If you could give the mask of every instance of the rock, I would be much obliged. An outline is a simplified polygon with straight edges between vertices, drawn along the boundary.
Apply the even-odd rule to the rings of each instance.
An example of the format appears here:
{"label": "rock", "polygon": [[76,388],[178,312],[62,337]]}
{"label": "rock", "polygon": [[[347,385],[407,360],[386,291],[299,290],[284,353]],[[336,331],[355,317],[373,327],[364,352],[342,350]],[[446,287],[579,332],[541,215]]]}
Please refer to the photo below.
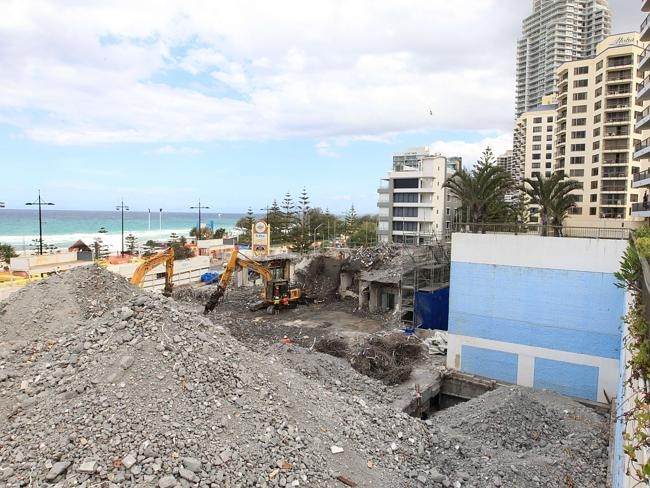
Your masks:
{"label": "rock", "polygon": [[123,320],[125,321],[131,318],[134,314],[133,310],[127,307],[122,307],[120,316],[122,321]]}
{"label": "rock", "polygon": [[194,473],[199,473],[201,470],[202,465],[201,461],[195,458],[187,457],[182,459],[182,461],[185,468]]}
{"label": "rock", "polygon": [[126,469],[129,469],[138,461],[133,453],[130,453],[122,459],[122,463]]}
{"label": "rock", "polygon": [[125,370],[129,369],[133,364],[134,360],[133,356],[127,356],[122,356],[120,360],[120,367]]}
{"label": "rock", "polygon": [[331,448],[330,449],[332,454],[339,454],[344,452],[344,449],[340,447],[336,446],[331,446]]}
{"label": "rock", "polygon": [[179,469],[179,475],[184,479],[191,482],[198,482],[199,478],[192,472],[182,467],[180,468]]}
{"label": "rock", "polygon": [[53,464],[53,465],[47,474],[45,479],[49,481],[54,481],[57,477],[66,472],[71,464],[71,462],[64,461],[60,461]]}
{"label": "rock", "polygon": [[82,473],[94,473],[96,469],[97,465],[97,461],[95,460],[85,460],[76,470]]}
{"label": "rock", "polygon": [[146,305],[149,301],[149,297],[145,295],[143,295],[138,297],[137,297],[134,303],[137,306],[142,306]]}
{"label": "rock", "polygon": [[175,477],[171,475],[163,477],[159,480],[158,485],[159,488],[173,488],[176,486],[177,482]]}

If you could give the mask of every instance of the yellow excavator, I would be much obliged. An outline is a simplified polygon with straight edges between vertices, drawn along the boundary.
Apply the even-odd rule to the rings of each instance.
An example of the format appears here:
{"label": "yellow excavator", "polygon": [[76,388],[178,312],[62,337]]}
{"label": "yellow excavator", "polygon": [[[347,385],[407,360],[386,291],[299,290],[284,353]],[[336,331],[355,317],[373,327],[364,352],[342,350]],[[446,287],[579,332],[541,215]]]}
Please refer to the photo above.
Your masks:
{"label": "yellow excavator", "polygon": [[171,296],[173,288],[174,258],[174,249],[171,247],[154,255],[143,262],[135,271],[131,279],[131,283],[137,286],[143,286],[145,275],[159,265],[165,263],[165,286],[163,292],[163,296]]}
{"label": "yellow excavator", "polygon": [[264,281],[264,287],[261,293],[261,301],[253,304],[248,308],[253,311],[266,308],[268,313],[272,313],[277,310],[288,308],[294,308],[302,296],[301,288],[291,287],[288,280],[284,279],[274,279],[271,271],[267,267],[260,263],[249,258],[239,254],[238,247],[235,247],[230,257],[223,273],[220,278],[216,291],[212,293],[205,306],[204,313],[207,314],[214,310],[223,296],[232,276],[237,268],[247,268],[255,272],[261,276]]}

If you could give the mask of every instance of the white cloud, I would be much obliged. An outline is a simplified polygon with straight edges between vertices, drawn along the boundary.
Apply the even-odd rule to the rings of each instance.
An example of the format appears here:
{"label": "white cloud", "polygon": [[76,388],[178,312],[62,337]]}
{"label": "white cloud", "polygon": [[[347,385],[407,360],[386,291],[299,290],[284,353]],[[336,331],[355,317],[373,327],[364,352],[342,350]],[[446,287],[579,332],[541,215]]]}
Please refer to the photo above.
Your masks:
{"label": "white cloud", "polygon": [[196,155],[202,153],[199,149],[191,147],[179,147],[170,145],[166,145],[158,148],[153,151],[154,154],[161,155]]}
{"label": "white cloud", "polygon": [[445,141],[434,141],[429,146],[433,151],[438,152],[446,156],[461,156],[463,159],[463,166],[467,168],[472,167],[481,156],[486,147],[490,147],[495,157],[500,155],[509,149],[512,149],[512,133],[502,133],[492,136],[486,137],[476,142],[467,142],[459,140]]}
{"label": "white cloud", "polygon": [[332,150],[329,143],[325,141],[320,141],[316,146],[317,151],[320,156],[330,158],[340,158],[340,154]]}
{"label": "white cloud", "polygon": [[204,0],[83,2],[75,0],[5,0],[0,18],[0,122],[16,126],[32,139],[60,144],[86,144],[128,142],[181,143],[191,141],[264,139],[302,137],[323,140],[384,139],[400,133],[440,129],[472,131],[510,130],[514,108],[514,50],[522,19],[530,10],[529,2],[518,0],[408,0],[401,2],[378,0],[304,2],[298,0],[218,2]]}

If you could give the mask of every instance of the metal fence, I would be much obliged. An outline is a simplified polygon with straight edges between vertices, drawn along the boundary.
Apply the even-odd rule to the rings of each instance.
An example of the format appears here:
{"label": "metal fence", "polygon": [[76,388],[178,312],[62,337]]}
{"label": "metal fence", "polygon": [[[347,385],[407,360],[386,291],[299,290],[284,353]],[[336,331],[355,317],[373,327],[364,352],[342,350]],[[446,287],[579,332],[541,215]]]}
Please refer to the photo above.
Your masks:
{"label": "metal fence", "polygon": [[557,226],[536,224],[496,223],[454,223],[454,232],[459,233],[507,234],[537,235],[542,236],[572,238],[615,239],[629,239],[633,231],[627,228],[609,228],[589,227]]}

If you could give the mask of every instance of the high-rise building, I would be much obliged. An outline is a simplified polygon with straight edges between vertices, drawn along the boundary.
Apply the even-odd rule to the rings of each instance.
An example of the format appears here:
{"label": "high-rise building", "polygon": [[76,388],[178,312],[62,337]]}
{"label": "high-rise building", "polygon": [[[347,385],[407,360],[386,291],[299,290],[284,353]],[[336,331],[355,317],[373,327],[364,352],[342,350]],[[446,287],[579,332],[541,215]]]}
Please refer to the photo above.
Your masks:
{"label": "high-rise building", "polygon": [[[644,116],[649,113],[648,103],[643,97],[636,99],[637,86],[644,81],[636,62],[643,55],[645,46],[637,32],[609,36],[598,45],[595,56],[587,59],[565,63],[558,70],[558,103],[555,141],[556,155],[554,169],[565,174],[582,184],[582,191],[577,191],[578,201],[567,223],[571,225],[604,226],[611,224],[619,225],[633,222],[632,208],[634,203],[640,202],[642,191],[632,187],[633,175],[648,168],[648,159],[642,162],[634,161],[635,151],[650,134],[650,121],[645,121]],[[636,114],[640,116],[635,124]]]}
{"label": "high-rise building", "polygon": [[460,202],[443,185],[447,179],[463,165],[460,157],[449,158],[432,152],[427,147],[411,148],[406,152],[394,154],[392,171],[382,180],[378,193],[379,221],[378,234],[380,242],[393,242],[415,244],[429,244],[450,231],[456,209],[460,206]]}
{"label": "high-rise building", "polygon": [[516,119],[513,142],[513,161],[511,174],[516,183],[520,186],[526,178],[533,178],[538,174],[545,177],[550,177],[553,171],[554,155],[554,138],[557,102],[556,96],[548,95],[542,98],[542,104],[529,111],[523,113]]}
{"label": "high-rise building", "polygon": [[517,44],[517,70],[516,117],[532,109],[541,103],[543,96],[554,92],[556,85],[556,70],[562,63],[595,55],[596,45],[609,34],[611,29],[611,18],[607,0],[533,0],[533,13],[524,20],[522,26],[522,35]]}

